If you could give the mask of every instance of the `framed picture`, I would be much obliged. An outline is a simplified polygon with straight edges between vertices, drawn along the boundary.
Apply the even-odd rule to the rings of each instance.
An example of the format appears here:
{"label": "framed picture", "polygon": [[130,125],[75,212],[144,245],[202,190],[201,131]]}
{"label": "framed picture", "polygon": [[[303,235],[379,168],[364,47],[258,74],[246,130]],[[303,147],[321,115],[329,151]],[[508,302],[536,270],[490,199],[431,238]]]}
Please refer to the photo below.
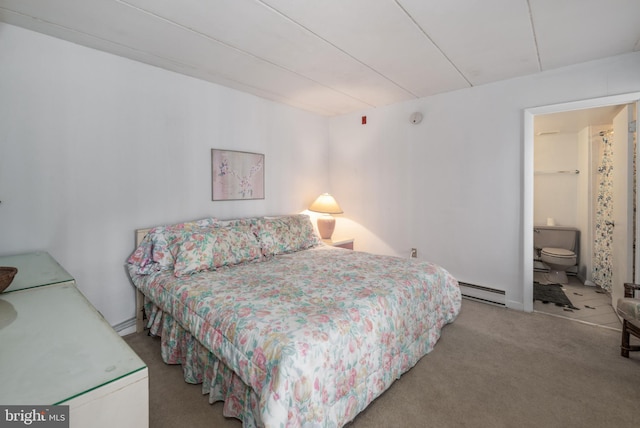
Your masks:
{"label": "framed picture", "polygon": [[212,201],[238,200],[264,199],[264,154],[225,150],[211,149],[212,175]]}

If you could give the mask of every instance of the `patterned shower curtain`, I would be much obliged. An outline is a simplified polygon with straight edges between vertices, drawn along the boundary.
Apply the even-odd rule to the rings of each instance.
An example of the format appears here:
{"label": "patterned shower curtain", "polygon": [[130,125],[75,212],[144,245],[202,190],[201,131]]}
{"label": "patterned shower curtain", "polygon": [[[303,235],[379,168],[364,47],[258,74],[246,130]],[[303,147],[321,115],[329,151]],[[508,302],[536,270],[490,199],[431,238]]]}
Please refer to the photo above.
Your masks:
{"label": "patterned shower curtain", "polygon": [[603,137],[603,141],[604,149],[601,163],[598,170],[600,176],[596,206],[594,253],[593,264],[593,281],[605,290],[610,292],[612,287],[612,256],[611,252],[613,232],[613,213],[612,209],[613,205],[612,192],[613,188],[612,177],[612,143],[609,137]]}

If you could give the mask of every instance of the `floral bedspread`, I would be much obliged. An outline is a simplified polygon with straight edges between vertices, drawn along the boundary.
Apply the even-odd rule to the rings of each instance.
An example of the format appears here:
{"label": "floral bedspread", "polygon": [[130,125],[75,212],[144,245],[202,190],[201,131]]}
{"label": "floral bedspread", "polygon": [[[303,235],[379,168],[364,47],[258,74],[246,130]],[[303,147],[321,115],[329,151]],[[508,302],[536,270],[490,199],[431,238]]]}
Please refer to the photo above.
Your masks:
{"label": "floral bedspread", "polygon": [[169,314],[221,361],[235,372],[256,394],[260,423],[267,427],[303,426],[340,427],[352,419],[422,357],[433,349],[444,325],[455,320],[461,306],[461,296],[457,281],[445,270],[431,263],[333,248],[322,245],[311,249],[274,257],[270,260],[239,265],[177,278],[169,270],[145,276],[132,274],[136,286],[162,310]]}

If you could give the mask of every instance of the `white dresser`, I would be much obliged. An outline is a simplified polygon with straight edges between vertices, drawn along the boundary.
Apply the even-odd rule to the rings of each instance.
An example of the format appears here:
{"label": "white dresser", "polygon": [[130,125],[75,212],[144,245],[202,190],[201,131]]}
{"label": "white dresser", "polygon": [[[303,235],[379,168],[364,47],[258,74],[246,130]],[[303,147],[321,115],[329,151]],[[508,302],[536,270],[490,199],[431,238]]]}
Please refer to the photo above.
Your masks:
{"label": "white dresser", "polygon": [[18,273],[10,287],[0,295],[0,395],[0,405],[68,405],[70,427],[80,428],[89,427],[148,427],[148,370],[146,365],[104,319],[76,287],[74,279],[47,253],[41,252],[0,258],[0,266],[13,266],[18,268]]}

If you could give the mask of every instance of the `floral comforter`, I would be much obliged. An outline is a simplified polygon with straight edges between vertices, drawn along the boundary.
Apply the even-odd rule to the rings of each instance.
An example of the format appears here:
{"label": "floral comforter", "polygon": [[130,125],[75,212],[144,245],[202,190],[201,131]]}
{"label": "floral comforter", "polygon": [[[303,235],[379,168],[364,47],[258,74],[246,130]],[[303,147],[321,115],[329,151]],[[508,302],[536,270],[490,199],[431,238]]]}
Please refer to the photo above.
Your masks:
{"label": "floral comforter", "polygon": [[132,275],[135,284],[155,305],[168,314],[241,379],[255,394],[256,424],[268,427],[303,426],[340,427],[352,419],[422,357],[433,349],[444,325],[455,320],[461,306],[461,296],[457,281],[445,270],[431,263],[333,248],[323,245],[306,250],[278,256],[266,261],[239,265],[177,278],[169,270],[150,275]]}

